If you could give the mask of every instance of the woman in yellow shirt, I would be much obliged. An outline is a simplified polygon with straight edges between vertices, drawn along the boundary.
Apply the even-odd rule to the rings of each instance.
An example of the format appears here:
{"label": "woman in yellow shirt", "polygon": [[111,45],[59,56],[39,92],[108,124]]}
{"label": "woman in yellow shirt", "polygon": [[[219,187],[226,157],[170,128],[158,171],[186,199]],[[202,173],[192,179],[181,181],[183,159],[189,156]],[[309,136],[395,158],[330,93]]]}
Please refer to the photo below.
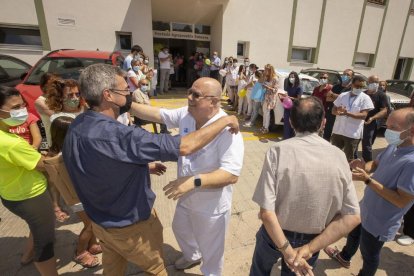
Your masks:
{"label": "woman in yellow shirt", "polygon": [[43,159],[40,154],[23,139],[16,135],[9,133],[9,128],[20,124],[26,120],[28,115],[25,104],[18,91],[14,88],[0,86],[0,197],[4,206],[11,212],[18,216],[27,222],[31,233],[29,237],[28,249],[34,248],[25,253],[21,263],[27,263],[32,259],[41,276],[53,276],[57,275],[56,262],[54,255],[54,216],[52,204],[49,195],[46,190],[47,184],[46,178],[37,170],[44,170],[43,163]]}

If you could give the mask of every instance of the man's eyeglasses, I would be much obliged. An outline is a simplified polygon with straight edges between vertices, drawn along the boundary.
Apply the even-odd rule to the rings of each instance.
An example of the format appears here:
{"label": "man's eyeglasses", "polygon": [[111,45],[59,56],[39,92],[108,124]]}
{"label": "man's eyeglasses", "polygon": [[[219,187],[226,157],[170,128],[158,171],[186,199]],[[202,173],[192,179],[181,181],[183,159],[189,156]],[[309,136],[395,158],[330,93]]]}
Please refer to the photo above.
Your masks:
{"label": "man's eyeglasses", "polygon": [[210,95],[202,96],[201,93],[198,92],[191,89],[188,90],[188,95],[191,95],[194,100],[197,100],[205,98],[217,98],[217,96]]}
{"label": "man's eyeglasses", "polygon": [[[117,94],[119,94],[125,96],[128,94],[123,94],[126,93],[130,94],[130,90],[128,89],[119,89],[109,88],[108,90]],[[120,93],[120,92],[124,92],[124,93]]]}

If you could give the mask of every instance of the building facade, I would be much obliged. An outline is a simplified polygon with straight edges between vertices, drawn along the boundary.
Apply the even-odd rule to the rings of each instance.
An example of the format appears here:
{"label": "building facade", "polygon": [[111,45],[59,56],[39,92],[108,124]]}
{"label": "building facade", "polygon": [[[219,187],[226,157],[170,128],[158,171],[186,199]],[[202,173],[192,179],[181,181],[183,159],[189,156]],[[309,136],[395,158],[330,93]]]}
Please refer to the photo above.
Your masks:
{"label": "building facade", "polygon": [[285,68],[299,71],[305,68],[321,68],[341,70],[351,68],[365,75],[377,74],[382,79],[407,79],[414,80],[413,62],[414,58],[414,0],[209,0],[74,0],[70,1],[56,0],[2,0],[0,12],[0,53],[14,56],[33,64],[50,50],[65,48],[89,50],[121,51],[128,54],[131,45],[138,44],[143,48],[145,53],[151,57],[164,45],[168,46],[173,52],[188,56],[195,51],[200,51],[208,54],[217,50],[222,57],[227,56],[247,57],[261,67],[268,63],[278,68]]}

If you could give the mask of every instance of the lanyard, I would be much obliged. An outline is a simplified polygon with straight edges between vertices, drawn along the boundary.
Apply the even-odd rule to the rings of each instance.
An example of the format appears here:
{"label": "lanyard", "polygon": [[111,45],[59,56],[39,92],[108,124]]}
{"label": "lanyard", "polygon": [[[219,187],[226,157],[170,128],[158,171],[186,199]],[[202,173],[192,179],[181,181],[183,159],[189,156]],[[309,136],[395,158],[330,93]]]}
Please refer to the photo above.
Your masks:
{"label": "lanyard", "polygon": [[358,97],[359,95],[352,97],[351,96],[351,91],[349,94],[348,107],[349,107],[348,111],[351,111],[352,109],[352,107],[354,103]]}

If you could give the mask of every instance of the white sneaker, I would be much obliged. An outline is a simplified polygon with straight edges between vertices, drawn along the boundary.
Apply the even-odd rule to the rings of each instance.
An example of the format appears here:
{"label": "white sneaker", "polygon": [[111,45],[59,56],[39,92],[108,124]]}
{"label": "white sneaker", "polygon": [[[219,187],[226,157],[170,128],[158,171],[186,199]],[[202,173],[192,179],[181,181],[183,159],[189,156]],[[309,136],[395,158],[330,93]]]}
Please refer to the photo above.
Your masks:
{"label": "white sneaker", "polygon": [[183,256],[176,260],[175,264],[175,268],[179,270],[183,270],[188,268],[193,265],[201,263],[201,258],[197,260],[191,260],[189,261],[184,258],[184,256]]}
{"label": "white sneaker", "polygon": [[401,236],[401,237],[397,239],[397,243],[403,246],[408,246],[414,244],[414,239],[407,235],[405,235]]}
{"label": "white sneaker", "polygon": [[252,127],[252,125],[249,121],[248,123],[243,124],[243,127]]}

